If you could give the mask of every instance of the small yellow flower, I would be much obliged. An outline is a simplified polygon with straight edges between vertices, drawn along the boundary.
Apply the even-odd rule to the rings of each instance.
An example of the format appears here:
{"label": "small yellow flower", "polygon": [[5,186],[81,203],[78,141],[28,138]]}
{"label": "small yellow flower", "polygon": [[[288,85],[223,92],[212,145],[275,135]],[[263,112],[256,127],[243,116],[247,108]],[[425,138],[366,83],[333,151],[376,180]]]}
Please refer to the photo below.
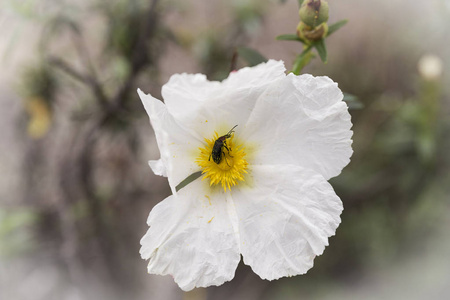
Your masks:
{"label": "small yellow flower", "polygon": [[29,115],[29,119],[27,128],[27,132],[30,137],[34,139],[39,139],[45,136],[49,129],[51,124],[51,113],[47,103],[41,98],[31,98],[26,100],[26,110]]}

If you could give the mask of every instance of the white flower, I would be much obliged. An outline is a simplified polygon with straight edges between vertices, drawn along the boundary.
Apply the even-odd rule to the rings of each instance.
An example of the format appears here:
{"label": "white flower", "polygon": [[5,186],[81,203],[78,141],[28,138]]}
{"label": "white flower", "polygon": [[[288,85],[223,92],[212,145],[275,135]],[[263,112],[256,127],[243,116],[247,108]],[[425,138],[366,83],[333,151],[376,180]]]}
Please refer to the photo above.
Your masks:
{"label": "white flower", "polygon": [[422,56],[418,62],[418,69],[420,74],[424,79],[429,80],[435,80],[439,79],[442,75],[443,71],[443,64],[442,59],[438,56],[430,54],[427,54]]}
{"label": "white flower", "polygon": [[[161,155],[161,160],[149,162],[155,174],[167,176],[173,194],[154,207],[148,218],[149,230],[141,241],[141,257],[149,260],[148,273],[165,275],[169,273],[183,290],[221,284],[232,279],[242,254],[244,263],[250,266],[261,278],[271,280],[305,273],[312,267],[315,256],[322,254],[330,236],[334,234],[340,222],[342,203],[327,180],[339,174],[351,157],[351,120],[342,93],[335,83],[327,77],[285,75],[284,63],[271,60],[264,64],[239,70],[222,82],[209,82],[204,75],[175,74],[162,89],[164,103],[138,90],[155,132]],[[217,137],[227,134],[234,125],[238,125],[225,141],[228,149],[222,146],[219,165],[210,157]],[[203,170],[203,180],[197,179],[177,192],[174,188],[187,177],[199,170]]]}

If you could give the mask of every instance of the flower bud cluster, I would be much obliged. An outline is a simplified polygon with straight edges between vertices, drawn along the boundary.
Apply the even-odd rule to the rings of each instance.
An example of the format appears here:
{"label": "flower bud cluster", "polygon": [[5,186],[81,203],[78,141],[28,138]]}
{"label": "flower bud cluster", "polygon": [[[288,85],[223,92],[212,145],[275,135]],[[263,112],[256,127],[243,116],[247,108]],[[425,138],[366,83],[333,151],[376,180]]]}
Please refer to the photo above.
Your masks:
{"label": "flower bud cluster", "polygon": [[301,20],[297,27],[297,35],[301,38],[307,41],[312,41],[319,40],[327,35],[328,31],[328,27],[327,23],[329,16],[329,7],[327,1],[321,0],[305,0],[301,6],[299,11],[299,15]]}

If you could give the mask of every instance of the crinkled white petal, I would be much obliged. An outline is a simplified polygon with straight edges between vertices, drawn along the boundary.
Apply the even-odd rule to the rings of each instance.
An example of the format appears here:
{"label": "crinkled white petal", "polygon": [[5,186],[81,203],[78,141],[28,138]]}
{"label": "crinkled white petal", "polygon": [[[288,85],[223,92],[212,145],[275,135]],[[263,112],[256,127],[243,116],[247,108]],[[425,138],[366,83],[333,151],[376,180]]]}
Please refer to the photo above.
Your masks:
{"label": "crinkled white petal", "polygon": [[181,74],[175,74],[171,76],[169,80],[162,88],[162,96],[169,112],[178,120],[185,121],[186,119],[192,121],[192,119],[196,118],[197,113],[202,104],[213,96],[218,94],[222,91],[220,82],[208,81],[205,75],[201,74],[189,74],[183,73]]}
{"label": "crinkled white petal", "polygon": [[168,112],[165,105],[160,101],[150,95],[146,95],[140,90],[138,90],[139,95],[149,116],[153,128],[155,132],[156,137],[161,156],[161,162],[150,161],[150,165],[155,174],[160,175],[167,176],[173,193],[175,194],[175,187],[188,176],[200,169],[195,162],[195,153],[192,152],[192,149],[196,149],[201,146],[203,141],[196,138],[192,132],[178,125],[173,118]]}
{"label": "crinkled white petal", "polygon": [[168,110],[179,124],[196,132],[202,137],[209,137],[217,130],[226,132],[235,125],[243,125],[247,120],[256,102],[264,93],[269,86],[278,80],[285,78],[285,68],[283,62],[271,60],[266,63],[250,68],[243,68],[236,72],[232,72],[229,77],[222,82],[209,82],[203,74],[176,74],[171,77],[168,83],[163,86],[162,94]]}
{"label": "crinkled white petal", "polygon": [[327,77],[314,77],[310,75],[296,76],[290,73],[285,79],[274,84],[258,100],[248,121],[241,132],[240,138],[250,144],[254,144],[256,150],[251,164],[293,164],[312,169],[322,175],[326,179],[337,176],[348,163],[353,152],[351,146],[352,142],[351,119],[346,103],[342,101],[343,95],[336,83]]}
{"label": "crinkled white petal", "polygon": [[161,159],[157,160],[149,160],[148,163],[153,172],[157,175],[167,177],[167,172],[164,164]]}
{"label": "crinkled white petal", "polygon": [[148,272],[152,274],[171,275],[182,290],[188,291],[196,287],[206,287],[212,285],[219,285],[232,279],[240,258],[237,238],[227,212],[227,202],[224,193],[218,193],[211,195],[205,194],[203,186],[205,182],[196,180],[178,192],[177,196],[170,196],[154,207],[149,216],[148,221],[149,229],[141,241],[142,246],[140,251],[142,258],[149,259]]}
{"label": "crinkled white petal", "polygon": [[313,171],[293,165],[267,165],[263,166],[252,166],[252,175],[254,182],[252,187],[236,189],[231,192],[239,222],[240,248],[245,264],[250,265],[254,272],[264,279],[273,280],[282,277],[303,274],[312,267],[315,256],[322,254],[330,236],[334,235],[340,221],[340,215],[343,209],[341,201],[329,183],[319,174]]}
{"label": "crinkled white petal", "polygon": [[255,88],[258,89],[272,83],[277,80],[286,77],[285,73],[286,69],[284,65],[283,61],[269,60],[265,63],[262,63],[256,66],[252,67],[245,67],[234,72],[230,73],[229,77],[222,82],[224,88],[232,90],[251,89]]}

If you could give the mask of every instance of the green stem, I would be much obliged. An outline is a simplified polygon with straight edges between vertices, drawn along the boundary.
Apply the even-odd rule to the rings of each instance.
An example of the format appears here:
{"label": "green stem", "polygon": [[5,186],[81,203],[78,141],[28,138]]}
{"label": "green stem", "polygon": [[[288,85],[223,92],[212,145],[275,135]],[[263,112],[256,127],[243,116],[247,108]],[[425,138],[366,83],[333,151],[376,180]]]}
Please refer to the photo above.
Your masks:
{"label": "green stem", "polygon": [[299,75],[303,68],[310,62],[313,57],[313,54],[310,52],[313,47],[314,46],[310,45],[305,48],[304,49],[302,53],[298,55],[293,65],[292,71],[290,71],[296,75]]}

